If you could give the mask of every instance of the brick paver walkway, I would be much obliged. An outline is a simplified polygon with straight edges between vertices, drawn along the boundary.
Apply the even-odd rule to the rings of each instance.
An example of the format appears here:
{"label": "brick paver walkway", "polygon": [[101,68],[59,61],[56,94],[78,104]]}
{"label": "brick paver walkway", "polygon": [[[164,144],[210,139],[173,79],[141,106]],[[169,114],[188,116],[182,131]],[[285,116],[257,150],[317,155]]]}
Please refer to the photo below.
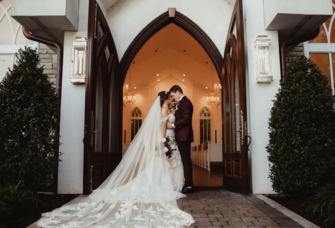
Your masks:
{"label": "brick paver walkway", "polygon": [[196,222],[190,226],[192,227],[203,228],[218,228],[225,227],[244,228],[248,227],[257,228],[303,228],[299,224],[294,221],[277,210],[271,207],[252,194],[247,196],[219,189],[221,190],[198,190],[191,194],[188,194],[187,198],[180,199],[178,202],[179,207],[185,211],[192,214]]}

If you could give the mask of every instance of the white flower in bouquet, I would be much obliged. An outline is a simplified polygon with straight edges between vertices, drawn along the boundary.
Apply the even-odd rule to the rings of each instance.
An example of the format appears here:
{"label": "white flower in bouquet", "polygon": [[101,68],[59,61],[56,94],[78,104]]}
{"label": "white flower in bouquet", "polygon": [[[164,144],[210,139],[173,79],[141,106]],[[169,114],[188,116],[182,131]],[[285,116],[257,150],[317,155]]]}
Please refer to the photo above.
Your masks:
{"label": "white flower in bouquet", "polygon": [[168,152],[170,150],[166,147],[164,147],[163,152]]}
{"label": "white flower in bouquet", "polygon": [[166,138],[164,138],[163,137],[162,142],[166,142]]}
{"label": "white flower in bouquet", "polygon": [[171,145],[172,150],[173,149],[176,149],[178,147],[175,145]]}

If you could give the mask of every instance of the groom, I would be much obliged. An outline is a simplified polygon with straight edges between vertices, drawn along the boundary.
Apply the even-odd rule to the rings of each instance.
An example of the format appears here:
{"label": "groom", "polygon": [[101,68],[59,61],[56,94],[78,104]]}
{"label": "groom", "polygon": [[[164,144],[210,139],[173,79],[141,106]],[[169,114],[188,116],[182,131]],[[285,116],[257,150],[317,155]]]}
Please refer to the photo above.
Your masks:
{"label": "groom", "polygon": [[192,193],[193,191],[192,165],[190,154],[191,146],[191,142],[193,142],[192,116],[193,114],[193,106],[190,100],[184,95],[182,90],[180,86],[174,85],[170,90],[170,95],[173,100],[178,102],[175,114],[176,120],[174,124],[170,122],[167,123],[167,128],[170,129],[175,128],[175,136],[181,156],[184,169],[185,185],[182,190],[182,193]]}

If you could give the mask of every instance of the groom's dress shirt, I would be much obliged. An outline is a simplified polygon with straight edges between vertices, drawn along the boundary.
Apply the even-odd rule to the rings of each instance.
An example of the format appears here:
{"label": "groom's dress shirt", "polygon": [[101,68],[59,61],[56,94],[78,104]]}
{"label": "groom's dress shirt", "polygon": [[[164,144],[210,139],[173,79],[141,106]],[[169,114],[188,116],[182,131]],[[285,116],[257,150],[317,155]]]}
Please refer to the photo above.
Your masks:
{"label": "groom's dress shirt", "polygon": [[[180,103],[182,99],[185,95],[183,95],[179,100],[178,98],[178,102],[179,102],[176,107],[176,112],[178,110],[178,106]],[[174,129],[175,127],[175,126],[173,122],[172,125]]]}

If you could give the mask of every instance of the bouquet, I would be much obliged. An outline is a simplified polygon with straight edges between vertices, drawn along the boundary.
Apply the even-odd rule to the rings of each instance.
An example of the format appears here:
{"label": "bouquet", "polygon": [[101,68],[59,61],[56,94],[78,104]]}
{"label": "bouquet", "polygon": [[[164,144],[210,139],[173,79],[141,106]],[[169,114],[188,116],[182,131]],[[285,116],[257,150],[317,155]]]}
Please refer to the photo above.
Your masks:
{"label": "bouquet", "polygon": [[164,147],[163,152],[165,152],[166,156],[170,159],[176,158],[175,157],[177,153],[177,144],[174,138],[167,136],[167,137],[162,139],[163,144],[164,142]]}

